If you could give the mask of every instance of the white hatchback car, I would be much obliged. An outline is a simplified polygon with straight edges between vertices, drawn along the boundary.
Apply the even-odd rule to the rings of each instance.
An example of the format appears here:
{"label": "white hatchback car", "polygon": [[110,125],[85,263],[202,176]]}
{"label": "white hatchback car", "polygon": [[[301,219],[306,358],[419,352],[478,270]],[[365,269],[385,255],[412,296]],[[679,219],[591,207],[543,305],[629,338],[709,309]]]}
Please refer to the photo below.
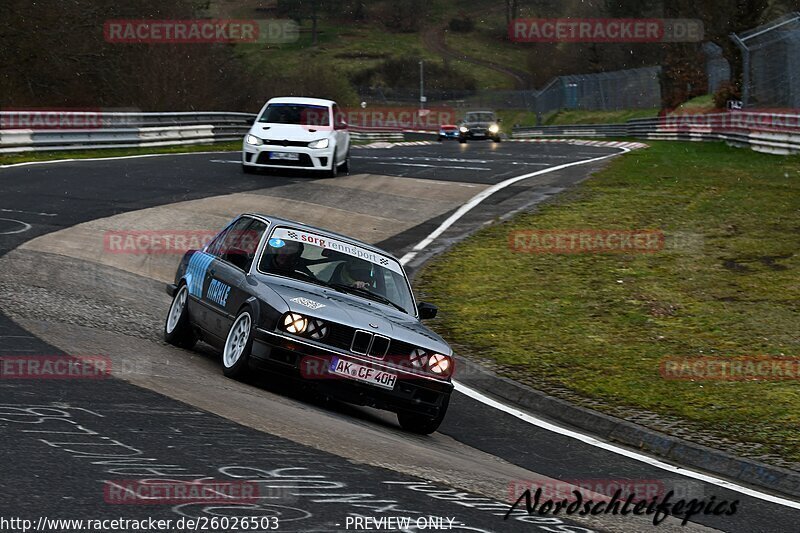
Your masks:
{"label": "white hatchback car", "polygon": [[322,171],[334,178],[340,171],[348,174],[350,163],[350,135],[336,102],[330,100],[311,98],[280,97],[270,99],[260,111],[244,140],[242,166],[244,173],[253,173],[259,168],[291,168]]}

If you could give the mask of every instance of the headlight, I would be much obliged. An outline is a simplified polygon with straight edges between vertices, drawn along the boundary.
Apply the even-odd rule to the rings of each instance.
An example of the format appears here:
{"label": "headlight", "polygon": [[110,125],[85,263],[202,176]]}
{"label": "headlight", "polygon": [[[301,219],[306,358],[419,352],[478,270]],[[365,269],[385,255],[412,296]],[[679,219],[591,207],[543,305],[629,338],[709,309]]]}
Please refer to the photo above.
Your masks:
{"label": "headlight", "polygon": [[447,375],[450,373],[452,364],[450,357],[440,354],[433,354],[428,361],[428,370],[434,374],[443,375]]}
{"label": "headlight", "polygon": [[309,148],[318,149],[327,148],[329,145],[329,139],[327,138],[323,138],[325,139],[321,139],[313,141],[308,144]]}
{"label": "headlight", "polygon": [[308,319],[302,315],[294,313],[287,313],[283,320],[283,329],[290,333],[297,334],[301,334],[306,331],[308,324]]}
{"label": "headlight", "polygon": [[248,134],[245,139],[245,143],[252,145],[259,145],[264,144],[262,140],[254,136],[255,135]]}
{"label": "headlight", "polygon": [[469,130],[466,126],[462,126],[458,129],[463,133],[467,133]]}
{"label": "headlight", "polygon": [[314,318],[310,318],[300,314],[291,312],[284,315],[281,325],[282,329],[290,333],[305,336],[315,340],[320,340],[326,337],[328,332],[328,325],[324,321]]}
{"label": "headlight", "polygon": [[497,124],[493,124],[489,126],[488,130],[492,133],[496,133],[499,131],[499,127]]}

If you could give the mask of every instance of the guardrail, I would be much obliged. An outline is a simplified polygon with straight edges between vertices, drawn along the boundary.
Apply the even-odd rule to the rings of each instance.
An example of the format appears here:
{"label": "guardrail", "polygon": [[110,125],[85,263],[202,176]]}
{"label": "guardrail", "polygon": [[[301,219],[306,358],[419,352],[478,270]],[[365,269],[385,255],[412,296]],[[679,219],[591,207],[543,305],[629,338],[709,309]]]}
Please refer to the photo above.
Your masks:
{"label": "guardrail", "polygon": [[735,111],[727,113],[697,114],[676,114],[650,119],[634,119],[624,123],[550,126],[518,128],[513,128],[513,138],[578,137],[631,137],[656,140],[706,141],[723,141],[735,147],[748,147],[755,151],[783,155],[794,154],[800,152],[800,114],[758,113],[743,111]]}
{"label": "guardrail", "polygon": [[[88,149],[125,148],[149,146],[167,146],[237,141],[242,139],[256,115],[247,113],[209,112],[142,113],[134,112],[74,112],[56,111],[50,112],[0,111],[0,153],[13,153],[35,151],[54,151]],[[388,131],[384,128],[351,127],[351,138],[357,142],[402,141],[404,137],[401,130]]]}

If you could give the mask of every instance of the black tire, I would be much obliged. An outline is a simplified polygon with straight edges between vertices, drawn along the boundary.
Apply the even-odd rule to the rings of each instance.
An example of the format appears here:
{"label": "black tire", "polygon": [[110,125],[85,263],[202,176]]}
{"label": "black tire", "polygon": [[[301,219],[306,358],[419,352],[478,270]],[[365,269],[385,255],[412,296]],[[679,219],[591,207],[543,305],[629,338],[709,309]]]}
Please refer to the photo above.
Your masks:
{"label": "black tire", "polygon": [[439,136],[438,138],[438,142],[442,142],[444,141],[444,137],[443,136]]}
{"label": "black tire", "polygon": [[243,164],[242,165],[242,170],[244,174],[256,174],[258,170],[256,167],[251,166]]}
{"label": "black tire", "polygon": [[[164,338],[166,342],[175,346],[187,349],[191,349],[196,343],[198,339],[190,323],[188,313],[188,301],[189,297],[187,284],[182,284],[175,293],[174,297],[166,318],[164,326]],[[176,304],[181,306],[180,311],[176,310]],[[174,311],[178,314],[174,317],[172,316]],[[184,300],[180,303],[180,299]]]}
{"label": "black tire", "polygon": [[495,137],[497,138],[493,138],[493,142],[498,143],[502,142],[501,141],[501,137]]}
{"label": "black tire", "polygon": [[345,160],[341,166],[340,169],[343,174],[348,175],[350,174],[350,150],[348,146],[348,149]]}
{"label": "black tire", "polygon": [[326,171],[325,173],[328,178],[336,178],[338,175],[338,167],[336,157],[335,148],[332,157],[332,164],[331,169]]}
{"label": "black tire", "polygon": [[467,139],[465,138],[459,138],[459,142],[463,144],[467,142]]}
{"label": "black tire", "polygon": [[446,414],[450,397],[448,396],[443,399],[442,406],[438,414],[434,417],[427,417],[419,414],[408,412],[397,412],[398,422],[402,429],[409,432],[424,435],[428,435],[434,433],[438,428],[442,422]]}
{"label": "black tire", "polygon": [[[239,312],[233,322],[223,346],[223,354],[222,358],[223,368],[223,374],[227,377],[239,380],[243,379],[247,374],[249,370],[249,362],[252,349],[254,324],[254,314],[249,307],[244,307]],[[245,316],[247,321],[246,332],[247,336],[241,349],[241,353],[233,360],[229,353],[229,344],[233,341],[232,337],[241,331],[234,331]]]}

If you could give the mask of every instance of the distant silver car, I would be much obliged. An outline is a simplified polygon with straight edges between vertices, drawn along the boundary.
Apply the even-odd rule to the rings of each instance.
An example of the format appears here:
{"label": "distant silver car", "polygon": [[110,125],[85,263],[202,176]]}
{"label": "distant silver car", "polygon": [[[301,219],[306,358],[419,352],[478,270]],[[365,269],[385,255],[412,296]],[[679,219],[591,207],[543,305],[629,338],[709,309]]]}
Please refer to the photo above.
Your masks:
{"label": "distant silver car", "polygon": [[319,171],[333,178],[340,172],[348,173],[350,169],[350,136],[347,125],[335,101],[311,98],[280,97],[270,99],[258,114],[243,142],[242,166],[244,173],[254,173],[259,168],[289,168]]}
{"label": "distant silver car", "polygon": [[239,379],[253,366],[301,378],[326,393],[347,401],[397,412],[399,424],[408,431],[427,434],[436,430],[445,416],[452,390],[453,351],[441,337],[421,324],[420,320],[435,317],[438,308],[428,303],[417,304],[400,261],[377,247],[332,232],[275,217],[243,213],[201,250],[187,251],[167,292],[174,298],[163,329],[166,342],[190,349],[199,338],[223,350],[224,375]]}

